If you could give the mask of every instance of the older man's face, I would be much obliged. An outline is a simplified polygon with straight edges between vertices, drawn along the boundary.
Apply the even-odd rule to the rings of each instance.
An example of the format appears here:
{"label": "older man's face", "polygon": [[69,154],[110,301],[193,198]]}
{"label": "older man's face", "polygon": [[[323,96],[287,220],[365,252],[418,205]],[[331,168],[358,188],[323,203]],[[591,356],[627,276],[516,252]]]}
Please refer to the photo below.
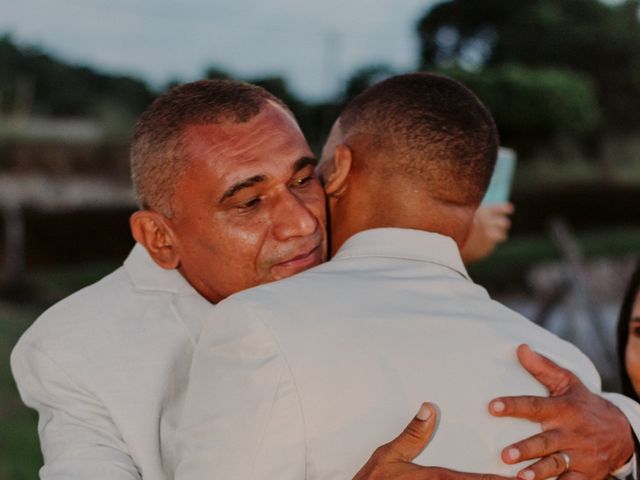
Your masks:
{"label": "older man's face", "polygon": [[174,216],[170,220],[180,258],[179,271],[207,299],[215,303],[240,290],[289,276],[321,263],[326,257],[325,212],[324,192],[314,172],[315,161],[308,145],[292,116],[278,105],[269,102],[250,122],[242,124],[188,125],[184,138],[184,148],[191,165],[179,183],[174,200]]}

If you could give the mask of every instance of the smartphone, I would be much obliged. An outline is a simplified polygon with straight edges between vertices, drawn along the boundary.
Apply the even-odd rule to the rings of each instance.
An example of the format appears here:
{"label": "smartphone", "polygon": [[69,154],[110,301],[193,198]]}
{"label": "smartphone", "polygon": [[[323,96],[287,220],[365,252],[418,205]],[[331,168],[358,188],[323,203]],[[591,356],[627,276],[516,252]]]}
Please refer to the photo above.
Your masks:
{"label": "smartphone", "polygon": [[512,149],[504,147],[499,147],[498,154],[493,174],[490,181],[488,188],[482,202],[483,205],[503,203],[509,200],[514,173],[517,161],[517,153]]}

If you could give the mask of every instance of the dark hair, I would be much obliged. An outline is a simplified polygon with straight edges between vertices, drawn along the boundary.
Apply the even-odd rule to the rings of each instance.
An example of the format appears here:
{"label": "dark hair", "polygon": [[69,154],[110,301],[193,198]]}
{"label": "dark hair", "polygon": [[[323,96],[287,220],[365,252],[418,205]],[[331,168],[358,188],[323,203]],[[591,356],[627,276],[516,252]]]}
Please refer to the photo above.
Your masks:
{"label": "dark hair", "polygon": [[622,393],[636,401],[640,401],[639,395],[635,390],[626,369],[625,356],[626,347],[630,332],[630,321],[634,303],[640,289],[640,262],[639,260],[630,279],[620,310],[617,328],[617,349],[619,365],[619,369],[622,387]]}
{"label": "dark hair", "polygon": [[[498,144],[497,128],[489,111],[471,91],[456,80],[440,75],[425,73],[412,73],[389,78],[367,89],[348,104],[340,117],[340,128],[344,136],[363,134],[372,147],[371,151],[383,152],[381,157],[392,156],[394,162],[386,166],[385,176],[402,175],[427,182],[431,192],[444,200],[462,204],[479,203],[483,196],[494,168]],[[385,168],[385,162],[378,162],[380,168]],[[367,168],[376,166],[367,164]]]}
{"label": "dark hair", "polygon": [[264,104],[270,100],[289,110],[284,103],[261,87],[233,80],[202,80],[174,87],[156,99],[141,116],[135,127],[131,151],[131,173],[134,187],[141,208],[153,208],[168,216],[172,216],[172,201],[177,183],[186,170],[187,161],[182,151],[182,135],[187,125],[213,124],[222,122],[243,123],[248,121],[260,112]]}

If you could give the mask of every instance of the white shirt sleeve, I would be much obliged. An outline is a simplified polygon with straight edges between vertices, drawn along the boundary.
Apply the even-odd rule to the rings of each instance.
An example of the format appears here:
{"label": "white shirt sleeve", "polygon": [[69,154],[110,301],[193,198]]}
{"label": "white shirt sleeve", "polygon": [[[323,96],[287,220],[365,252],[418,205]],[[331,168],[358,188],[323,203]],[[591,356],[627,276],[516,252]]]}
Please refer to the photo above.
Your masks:
{"label": "white shirt sleeve", "polygon": [[637,458],[635,452],[629,461],[624,465],[615,471],[610,473],[610,478],[618,480],[637,480]]}
{"label": "white shirt sleeve", "polygon": [[[627,418],[636,438],[636,446],[640,438],[640,405],[633,400],[621,394],[608,392],[603,392],[602,396],[618,407]],[[637,466],[637,456],[639,452],[638,450],[630,462],[617,471],[612,473],[613,478],[626,479],[638,479]]]}
{"label": "white shirt sleeve", "polygon": [[179,437],[180,459],[174,480],[200,480],[206,478],[218,478],[228,480],[262,479],[299,480],[305,477],[305,448],[304,427],[298,394],[289,368],[267,328],[246,307],[227,301],[216,306],[213,316],[207,319],[196,349],[190,374],[189,385]]}
{"label": "white shirt sleeve", "polygon": [[23,403],[37,411],[39,415],[38,430],[44,461],[40,474],[41,480],[140,480],[141,476],[126,448],[109,414],[98,400],[82,388],[47,355],[32,345],[19,343],[12,353],[11,366]]}

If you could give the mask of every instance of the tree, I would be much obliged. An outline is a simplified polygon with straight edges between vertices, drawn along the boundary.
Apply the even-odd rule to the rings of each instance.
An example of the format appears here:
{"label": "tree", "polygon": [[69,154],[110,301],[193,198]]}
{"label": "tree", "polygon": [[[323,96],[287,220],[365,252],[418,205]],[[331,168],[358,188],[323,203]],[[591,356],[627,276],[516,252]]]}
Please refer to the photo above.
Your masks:
{"label": "tree", "polygon": [[600,113],[595,96],[593,87],[589,81],[577,74],[557,69],[531,69],[510,65],[486,69],[478,72],[459,69],[447,69],[443,72],[461,81],[475,92],[490,109],[500,130],[501,137],[507,144],[516,145],[521,149],[529,147],[531,143],[560,136],[579,138],[593,131],[600,121]]}
{"label": "tree", "polygon": [[640,0],[627,0],[617,5],[604,4],[596,0],[452,0],[437,5],[422,18],[418,26],[421,45],[421,64],[423,68],[439,68],[457,66],[469,70],[516,64],[533,68],[553,68],[577,72],[592,81],[606,127],[621,130],[640,128],[640,53],[640,23],[638,19]]}
{"label": "tree", "polygon": [[135,117],[153,100],[153,93],[144,82],[136,78],[124,75],[113,75],[100,72],[86,66],[78,66],[65,63],[37,48],[16,46],[8,35],[0,38],[0,89],[3,99],[3,110],[9,111],[19,99],[21,86],[27,83],[31,91],[30,106],[34,112],[56,116],[99,115],[104,106],[113,104],[120,109],[128,112]]}
{"label": "tree", "polygon": [[348,102],[360,93],[374,84],[387,78],[393,75],[394,73],[393,69],[386,65],[369,65],[361,68],[355,71],[347,81],[344,92],[344,103]]}

